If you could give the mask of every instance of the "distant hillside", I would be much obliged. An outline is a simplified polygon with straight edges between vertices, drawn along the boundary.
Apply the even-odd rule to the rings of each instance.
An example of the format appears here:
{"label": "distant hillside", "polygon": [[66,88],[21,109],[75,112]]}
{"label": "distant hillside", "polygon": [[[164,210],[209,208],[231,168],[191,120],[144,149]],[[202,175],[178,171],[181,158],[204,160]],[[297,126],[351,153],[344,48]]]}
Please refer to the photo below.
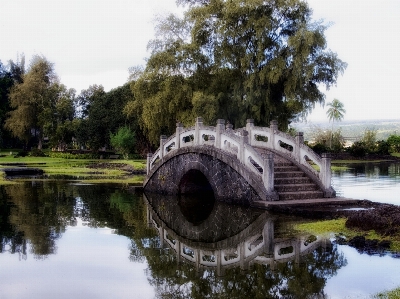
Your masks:
{"label": "distant hillside", "polygon": [[[354,141],[361,137],[364,134],[365,130],[375,130],[377,133],[377,140],[386,140],[390,135],[395,134],[400,135],[400,118],[395,120],[377,120],[355,121],[344,121],[333,124],[333,129],[336,130],[340,128],[345,139]],[[290,125],[297,130],[304,133],[305,140],[312,140],[312,133],[316,131],[318,128],[323,130],[332,128],[332,123],[326,122],[309,122],[305,123],[294,123]]]}

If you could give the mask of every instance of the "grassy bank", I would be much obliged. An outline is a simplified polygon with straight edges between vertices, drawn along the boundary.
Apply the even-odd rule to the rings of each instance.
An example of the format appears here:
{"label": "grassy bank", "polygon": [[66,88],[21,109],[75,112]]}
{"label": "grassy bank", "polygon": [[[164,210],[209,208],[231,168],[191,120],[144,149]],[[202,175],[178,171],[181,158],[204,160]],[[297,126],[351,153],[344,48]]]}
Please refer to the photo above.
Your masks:
{"label": "grassy bank", "polygon": [[[27,167],[43,169],[46,178],[59,178],[70,179],[94,183],[107,183],[142,184],[144,175],[133,175],[133,173],[144,173],[146,166],[146,160],[116,160],[94,159],[72,159],[41,157],[25,157],[15,158],[11,155],[8,155],[0,157],[0,168],[4,169],[9,168]],[[0,178],[0,184],[10,184],[19,182],[17,178],[10,180],[5,177],[4,172]]]}
{"label": "grassy bank", "polygon": [[365,231],[347,228],[345,224],[346,222],[346,218],[339,218],[339,219],[319,221],[314,221],[306,222],[299,224],[295,224],[295,228],[297,231],[326,237],[339,236],[348,240],[354,237],[362,235],[368,240],[375,240],[382,241],[386,240],[391,242],[391,247],[389,248],[393,251],[400,252],[400,235],[384,236],[378,234],[375,230]]}

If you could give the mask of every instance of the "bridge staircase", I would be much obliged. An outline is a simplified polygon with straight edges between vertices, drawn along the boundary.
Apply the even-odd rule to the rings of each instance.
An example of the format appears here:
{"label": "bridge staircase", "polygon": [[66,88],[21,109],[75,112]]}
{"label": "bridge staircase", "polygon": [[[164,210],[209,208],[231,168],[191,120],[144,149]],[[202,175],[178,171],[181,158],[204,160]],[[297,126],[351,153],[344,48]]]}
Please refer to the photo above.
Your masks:
{"label": "bridge staircase", "polygon": [[[274,187],[279,196],[279,200],[289,200],[310,199],[323,198],[324,196],[323,192],[318,185],[313,182],[307,175],[306,173],[287,159],[275,153],[274,158]],[[271,151],[261,148],[255,148],[256,150],[261,156],[266,157]]]}

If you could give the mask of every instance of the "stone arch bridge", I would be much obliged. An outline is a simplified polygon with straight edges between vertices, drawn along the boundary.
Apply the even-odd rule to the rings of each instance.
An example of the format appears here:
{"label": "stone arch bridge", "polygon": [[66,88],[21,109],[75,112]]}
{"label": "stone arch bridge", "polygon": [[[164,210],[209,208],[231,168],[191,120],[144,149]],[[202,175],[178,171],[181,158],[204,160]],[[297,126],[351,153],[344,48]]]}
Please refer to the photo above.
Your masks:
{"label": "stone arch bridge", "polygon": [[219,119],[216,126],[207,126],[203,124],[202,118],[198,117],[194,127],[184,128],[182,124],[178,123],[176,129],[176,133],[169,137],[160,136],[160,146],[154,154],[147,154],[147,175],[144,182],[144,191],[171,195],[175,194],[196,193],[207,191],[212,191],[217,200],[238,204],[257,206],[262,206],[261,202],[319,199],[335,197],[335,192],[331,185],[331,179],[330,158],[324,153],[321,157],[304,144],[303,133],[297,133],[296,138],[278,130],[276,121],[272,121],[269,127],[256,127],[253,120],[247,120],[246,127],[234,130],[230,124],[226,125],[224,120]]}

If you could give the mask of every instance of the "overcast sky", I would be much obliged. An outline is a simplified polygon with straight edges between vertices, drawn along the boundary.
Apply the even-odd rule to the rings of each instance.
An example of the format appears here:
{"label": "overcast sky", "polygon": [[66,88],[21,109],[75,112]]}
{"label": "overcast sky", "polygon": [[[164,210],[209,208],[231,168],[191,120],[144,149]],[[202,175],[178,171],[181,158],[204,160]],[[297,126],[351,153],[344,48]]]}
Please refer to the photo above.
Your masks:
{"label": "overcast sky", "polygon": [[[153,36],[154,16],[176,11],[175,0],[71,0],[67,1],[55,0],[0,0],[0,59],[5,65],[10,58],[16,61],[18,54],[24,53],[28,64],[33,54],[41,54],[55,64],[55,69],[62,83],[68,87],[76,89],[77,93],[93,84],[103,85],[108,90],[120,86],[126,82],[129,67],[145,63],[145,58],[149,55],[146,50],[147,43]],[[339,58],[348,63],[348,68],[338,82],[327,94],[326,103],[336,98],[343,102],[347,111],[345,120],[362,119],[400,119],[399,89],[400,81],[400,0],[334,0],[307,0],[314,13],[314,19],[324,19],[326,23],[332,23],[326,34],[328,47],[338,54]],[[307,119],[311,121],[326,120],[326,108],[318,107]]]}

